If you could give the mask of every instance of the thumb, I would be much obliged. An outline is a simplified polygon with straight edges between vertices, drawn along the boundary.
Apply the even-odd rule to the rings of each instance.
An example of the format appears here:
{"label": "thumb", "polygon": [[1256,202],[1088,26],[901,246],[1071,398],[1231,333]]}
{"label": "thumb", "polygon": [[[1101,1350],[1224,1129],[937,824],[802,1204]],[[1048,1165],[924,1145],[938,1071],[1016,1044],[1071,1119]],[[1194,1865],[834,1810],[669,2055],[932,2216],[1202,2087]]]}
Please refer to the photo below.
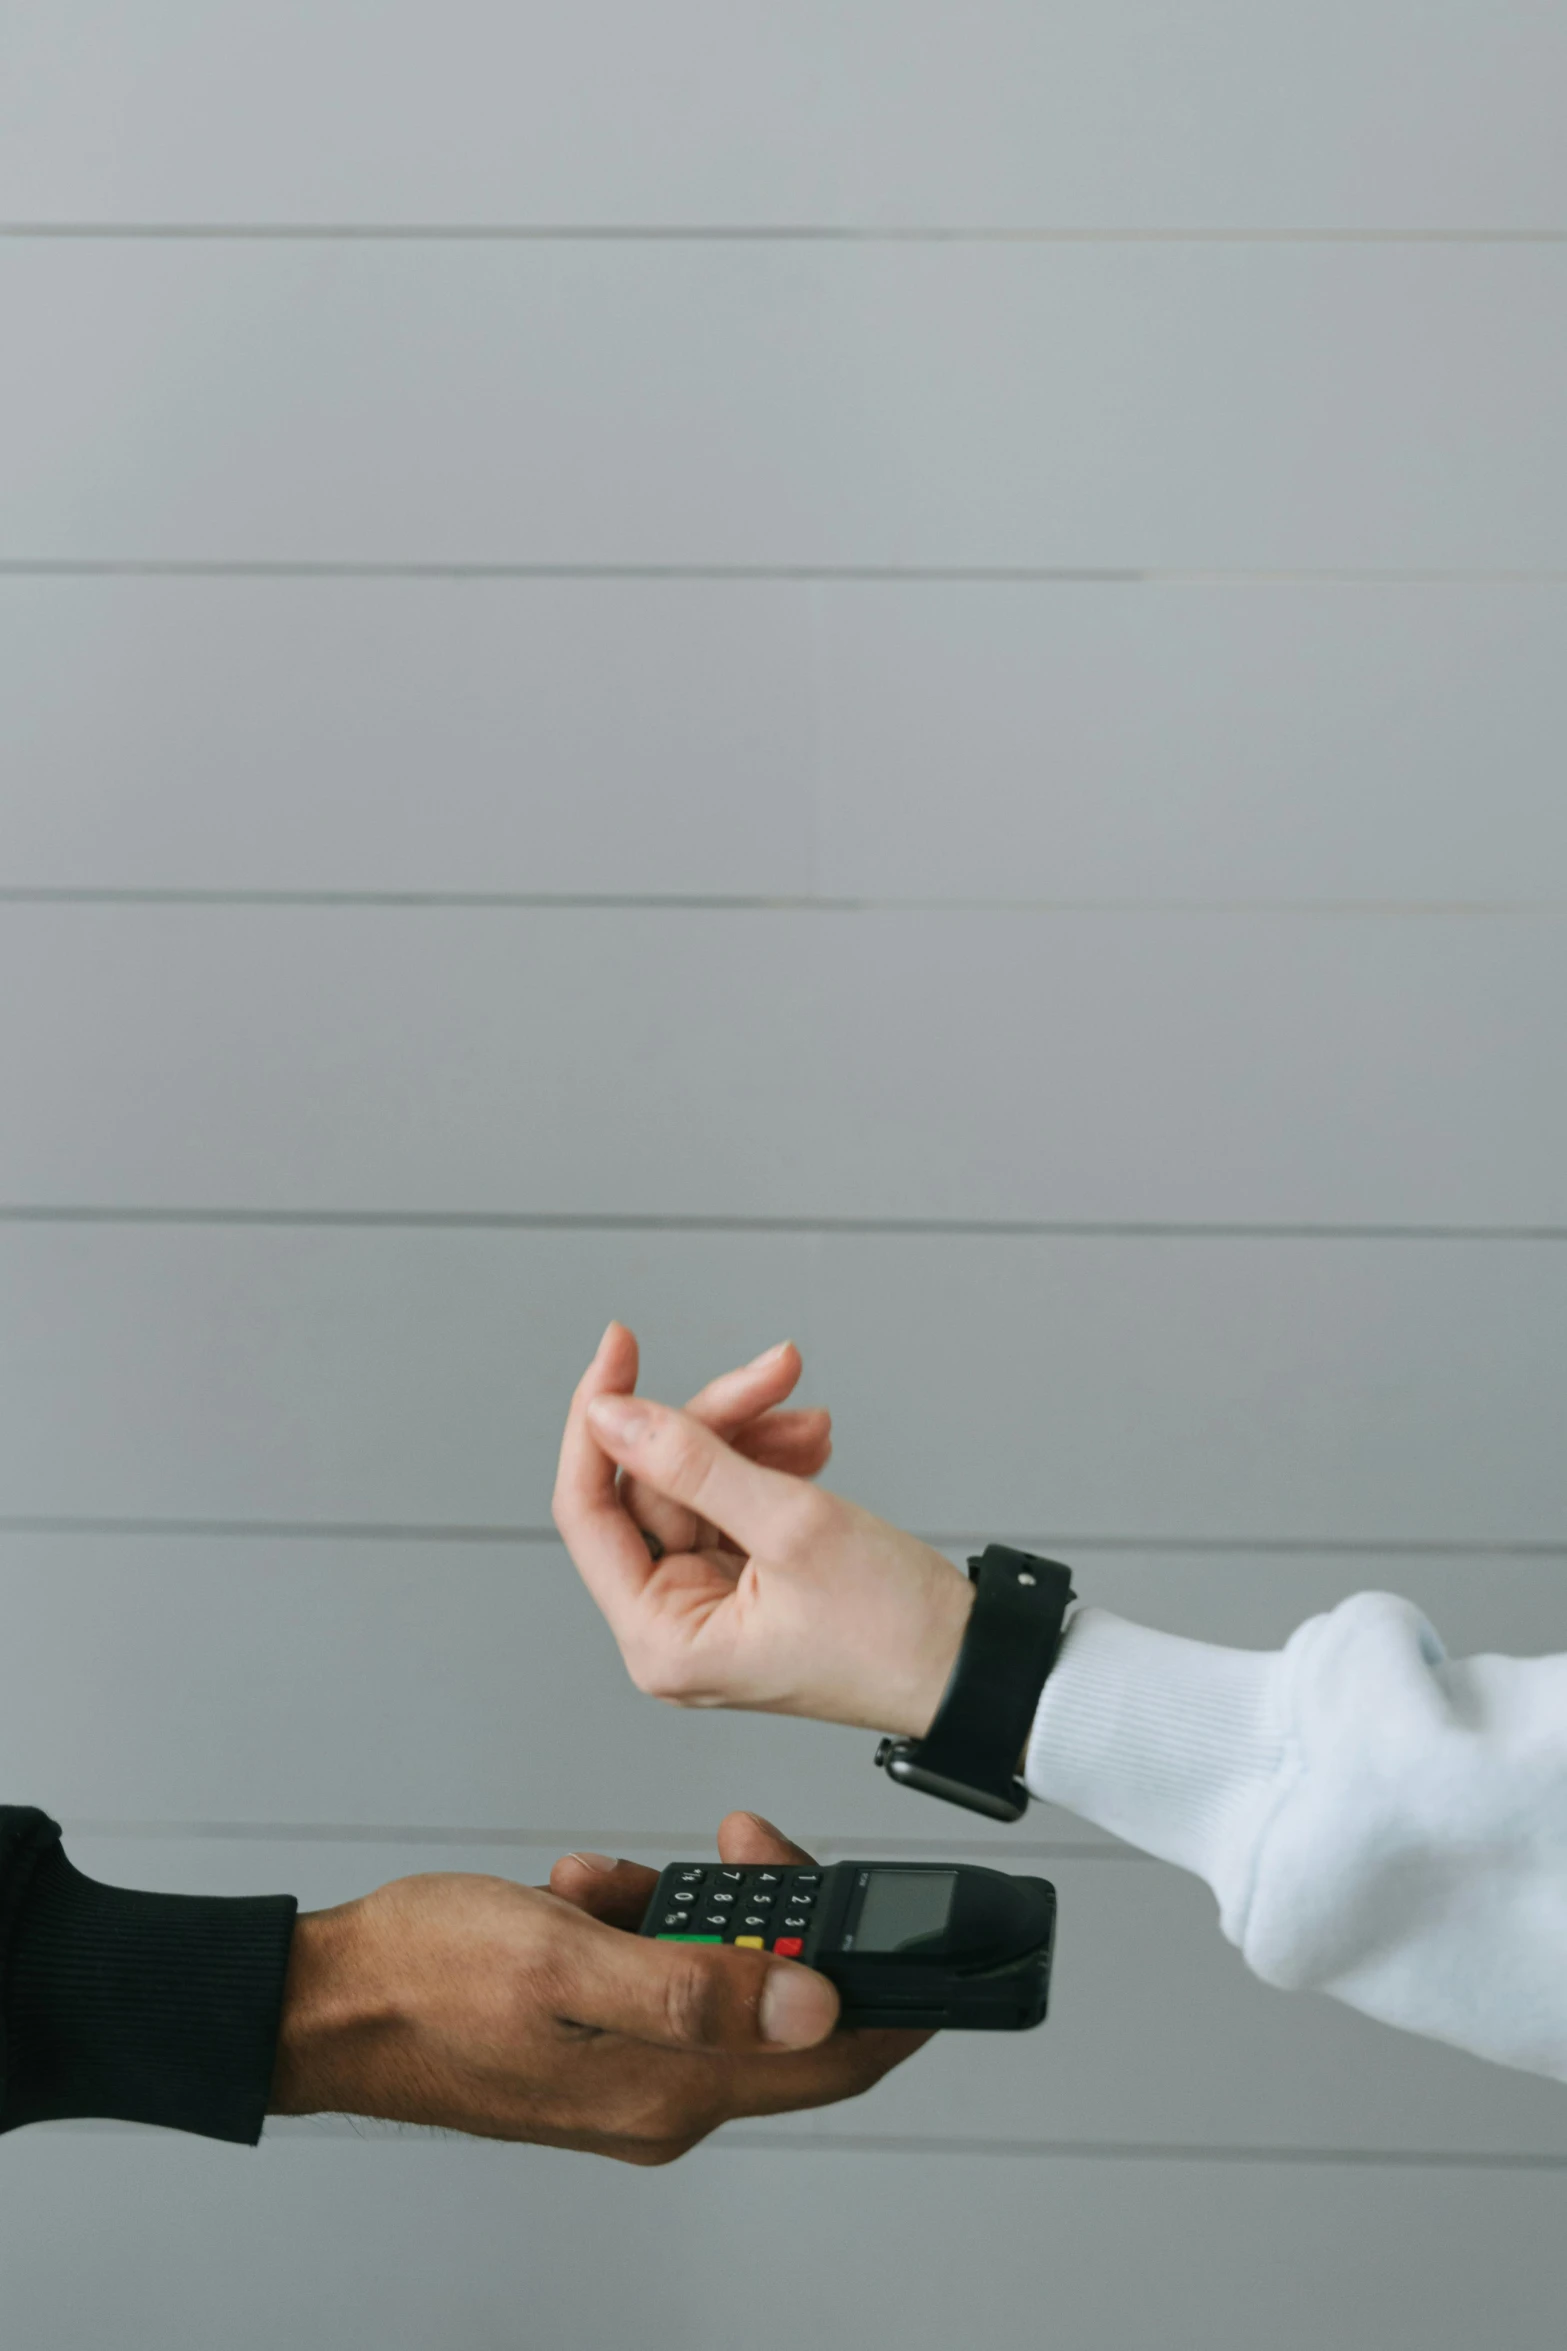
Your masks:
{"label": "thumb", "polygon": [[648,1400],[608,1395],[595,1398],[587,1412],[593,1435],[604,1451],[637,1479],[667,1499],[684,1505],[749,1551],[762,1552],[777,1545],[786,1527],[811,1495],[798,1479],[744,1458],[699,1420]]}
{"label": "thumb", "polygon": [[772,1959],[762,1954],[627,1934],[574,1912],[576,1927],[564,1976],[564,2004],[574,2022],[663,2047],[693,2052],[750,2052],[807,2048],[827,2038],[838,2021],[839,1996],[828,1980],[794,1961]]}

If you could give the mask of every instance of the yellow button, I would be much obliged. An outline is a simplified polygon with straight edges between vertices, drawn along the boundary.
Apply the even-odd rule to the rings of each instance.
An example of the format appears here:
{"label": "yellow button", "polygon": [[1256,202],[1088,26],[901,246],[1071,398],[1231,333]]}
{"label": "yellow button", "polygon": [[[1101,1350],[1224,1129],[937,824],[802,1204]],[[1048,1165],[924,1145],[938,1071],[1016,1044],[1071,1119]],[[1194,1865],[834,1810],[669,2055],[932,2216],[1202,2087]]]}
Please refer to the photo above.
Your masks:
{"label": "yellow button", "polygon": [[740,1936],[735,1938],[734,1947],[738,1948],[763,1949],[763,1938],[759,1936]]}

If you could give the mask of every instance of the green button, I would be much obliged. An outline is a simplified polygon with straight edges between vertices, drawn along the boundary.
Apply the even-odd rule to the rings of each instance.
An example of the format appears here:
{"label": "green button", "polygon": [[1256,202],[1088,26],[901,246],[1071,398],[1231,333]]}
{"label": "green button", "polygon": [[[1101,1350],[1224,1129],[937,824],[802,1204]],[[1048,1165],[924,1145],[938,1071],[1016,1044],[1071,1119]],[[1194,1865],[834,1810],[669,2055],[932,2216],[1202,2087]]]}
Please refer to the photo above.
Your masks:
{"label": "green button", "polygon": [[713,1934],[688,1934],[673,1932],[661,1934],[654,1939],[680,1941],[690,1943],[721,1944],[723,1939],[721,1935]]}

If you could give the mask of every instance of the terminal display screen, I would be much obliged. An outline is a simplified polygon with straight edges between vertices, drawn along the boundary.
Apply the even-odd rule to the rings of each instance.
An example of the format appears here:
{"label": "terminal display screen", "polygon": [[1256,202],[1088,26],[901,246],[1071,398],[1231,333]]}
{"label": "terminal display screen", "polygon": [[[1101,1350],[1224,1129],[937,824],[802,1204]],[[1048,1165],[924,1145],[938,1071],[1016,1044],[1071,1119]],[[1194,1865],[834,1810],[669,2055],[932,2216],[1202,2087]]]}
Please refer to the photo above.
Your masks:
{"label": "terminal display screen", "polygon": [[956,1881],[956,1872],[872,1870],[854,1936],[854,1948],[861,1952],[888,1952],[907,1949],[940,1935],[947,1923]]}

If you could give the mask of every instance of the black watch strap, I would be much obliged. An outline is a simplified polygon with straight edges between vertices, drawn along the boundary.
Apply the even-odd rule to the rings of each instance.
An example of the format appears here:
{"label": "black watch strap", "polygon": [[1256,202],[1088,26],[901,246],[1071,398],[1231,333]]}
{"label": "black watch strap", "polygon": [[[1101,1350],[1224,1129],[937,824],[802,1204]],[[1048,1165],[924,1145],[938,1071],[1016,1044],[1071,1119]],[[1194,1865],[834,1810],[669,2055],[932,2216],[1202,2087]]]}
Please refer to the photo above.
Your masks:
{"label": "black watch strap", "polygon": [[1066,1611],[1074,1597],[1070,1570],[1060,1563],[993,1544],[967,1565],[977,1591],[962,1645],[940,1705],[923,1740],[884,1739],[875,1759],[901,1784],[1004,1821],[1020,1819],[1028,1804],[1027,1788],[1015,1776],[1016,1763],[1025,1746],[1044,1685],[1059,1650]]}

